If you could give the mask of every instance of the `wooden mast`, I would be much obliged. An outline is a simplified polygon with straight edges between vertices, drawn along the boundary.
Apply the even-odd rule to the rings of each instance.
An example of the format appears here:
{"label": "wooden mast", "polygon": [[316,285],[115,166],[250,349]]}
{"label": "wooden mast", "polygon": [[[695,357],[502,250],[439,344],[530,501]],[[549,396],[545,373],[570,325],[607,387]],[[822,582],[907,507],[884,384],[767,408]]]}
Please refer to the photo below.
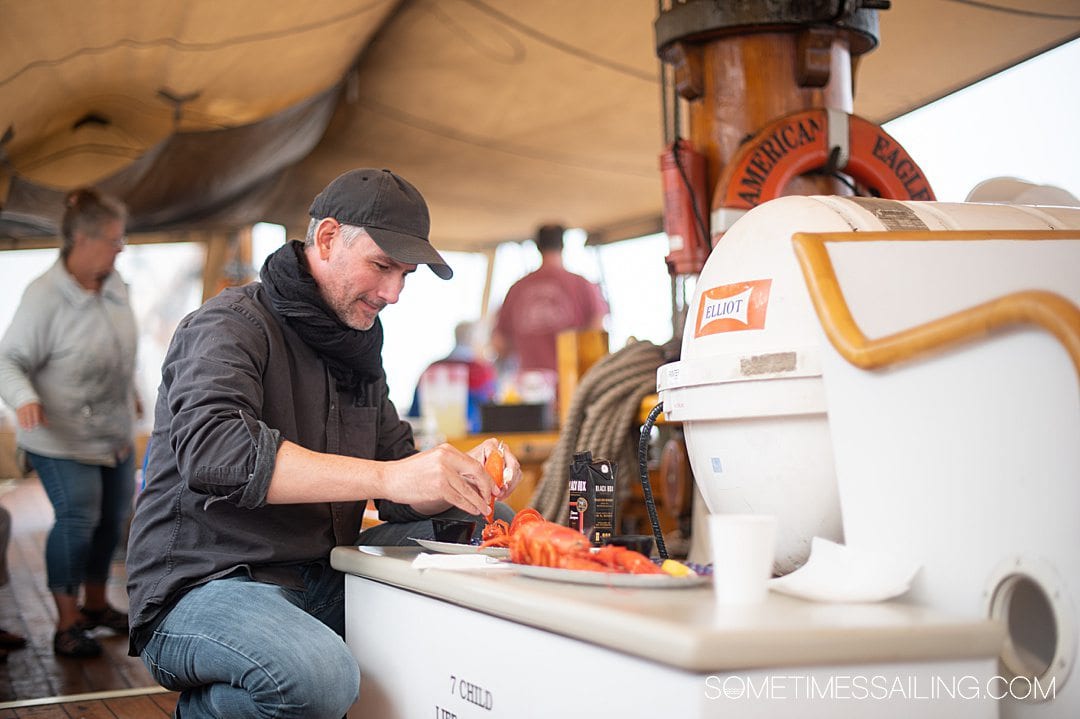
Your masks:
{"label": "wooden mast", "polygon": [[[873,0],[732,0],[721,3],[710,0],[673,0],[669,7],[661,10],[655,25],[658,55],[673,67],[676,90],[688,102],[690,143],[706,160],[706,197],[713,198],[725,167],[744,142],[771,121],[797,111],[817,107],[852,113],[855,67],[859,56],[878,45],[877,9],[887,9],[890,3]],[[816,172],[795,177],[780,194],[852,194],[849,184],[831,173]]]}

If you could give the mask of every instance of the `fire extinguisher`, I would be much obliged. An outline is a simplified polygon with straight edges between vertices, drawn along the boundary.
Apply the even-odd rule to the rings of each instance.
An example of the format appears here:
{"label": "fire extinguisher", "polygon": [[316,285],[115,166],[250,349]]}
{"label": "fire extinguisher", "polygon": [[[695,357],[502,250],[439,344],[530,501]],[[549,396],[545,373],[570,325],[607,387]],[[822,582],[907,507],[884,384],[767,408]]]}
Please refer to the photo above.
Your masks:
{"label": "fire extinguisher", "polygon": [[709,253],[706,197],[706,159],[684,139],[676,138],[660,157],[664,203],[664,229],[669,241],[669,253],[665,260],[671,275],[700,273]]}

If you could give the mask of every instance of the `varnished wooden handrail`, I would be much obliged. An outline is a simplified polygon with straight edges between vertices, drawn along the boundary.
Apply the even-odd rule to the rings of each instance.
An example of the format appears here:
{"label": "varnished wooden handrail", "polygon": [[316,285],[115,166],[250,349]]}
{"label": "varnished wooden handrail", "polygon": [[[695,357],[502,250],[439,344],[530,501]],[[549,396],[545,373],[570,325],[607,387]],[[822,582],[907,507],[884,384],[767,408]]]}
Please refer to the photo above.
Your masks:
{"label": "varnished wooden handrail", "polygon": [[876,339],[867,338],[855,321],[841,289],[826,247],[828,242],[873,241],[1069,240],[1080,240],[1080,234],[1073,231],[951,231],[820,233],[796,233],[793,237],[794,247],[813,305],[827,337],[839,353],[850,363],[863,369],[881,368],[978,339],[1010,326],[1030,324],[1046,330],[1061,342],[1072,359],[1076,371],[1080,376],[1080,309],[1068,299],[1050,291],[1034,290],[1015,292],[943,317]]}

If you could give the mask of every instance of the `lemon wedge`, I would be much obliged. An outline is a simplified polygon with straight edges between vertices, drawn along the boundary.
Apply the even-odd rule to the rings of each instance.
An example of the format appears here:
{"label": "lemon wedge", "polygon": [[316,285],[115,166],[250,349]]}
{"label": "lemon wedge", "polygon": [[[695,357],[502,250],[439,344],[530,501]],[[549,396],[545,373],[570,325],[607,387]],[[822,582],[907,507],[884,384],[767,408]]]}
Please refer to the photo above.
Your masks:
{"label": "lemon wedge", "polygon": [[679,577],[694,576],[695,572],[684,564],[675,560],[667,559],[661,565],[661,570],[673,577]]}

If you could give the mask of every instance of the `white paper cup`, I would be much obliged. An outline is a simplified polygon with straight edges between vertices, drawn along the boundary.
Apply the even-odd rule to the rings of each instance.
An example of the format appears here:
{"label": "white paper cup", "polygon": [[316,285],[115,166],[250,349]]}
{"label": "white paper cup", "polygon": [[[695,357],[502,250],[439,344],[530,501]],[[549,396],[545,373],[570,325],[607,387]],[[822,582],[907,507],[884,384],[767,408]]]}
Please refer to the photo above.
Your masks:
{"label": "white paper cup", "polygon": [[768,581],[772,574],[776,539],[776,515],[752,514],[710,514],[708,518],[709,534],[713,567],[713,586],[717,603],[727,605],[740,605],[760,603],[766,598]]}

